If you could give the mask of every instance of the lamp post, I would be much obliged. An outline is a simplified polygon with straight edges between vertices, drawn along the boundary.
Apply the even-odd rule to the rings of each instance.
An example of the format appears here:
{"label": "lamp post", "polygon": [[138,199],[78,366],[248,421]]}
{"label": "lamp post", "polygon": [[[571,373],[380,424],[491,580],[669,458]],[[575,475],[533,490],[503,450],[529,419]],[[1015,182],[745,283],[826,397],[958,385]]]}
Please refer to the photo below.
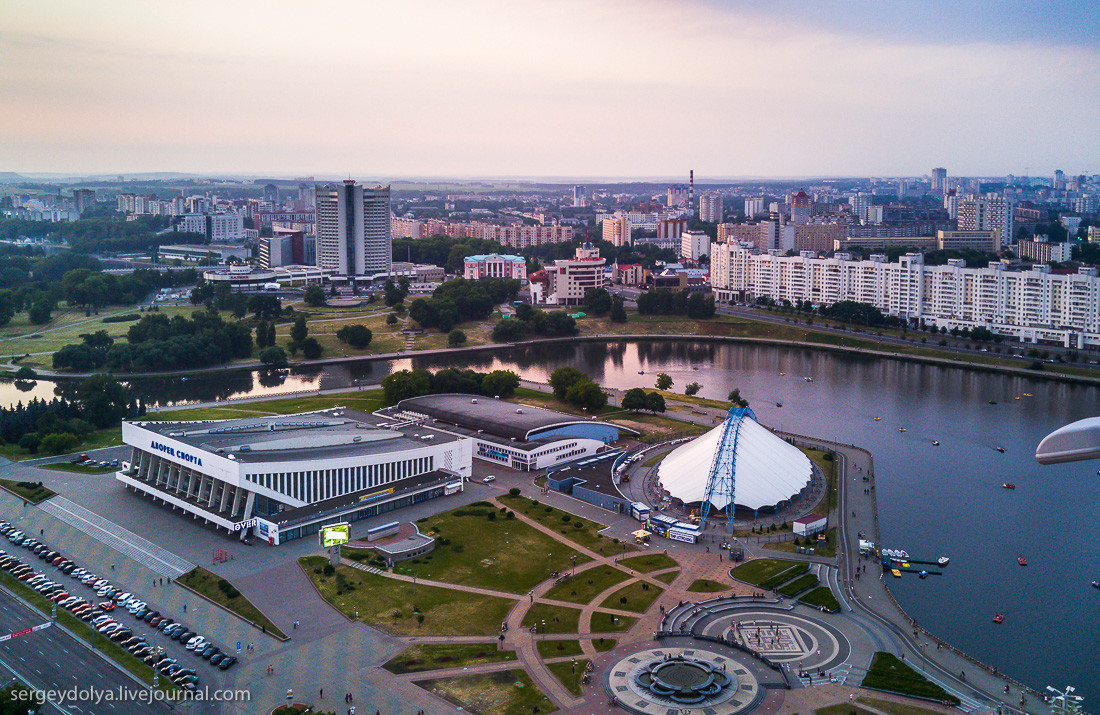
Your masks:
{"label": "lamp post", "polygon": [[570,556],[572,564],[571,571],[571,575],[572,577],[575,573],[575,567],[577,556],[575,555]]}

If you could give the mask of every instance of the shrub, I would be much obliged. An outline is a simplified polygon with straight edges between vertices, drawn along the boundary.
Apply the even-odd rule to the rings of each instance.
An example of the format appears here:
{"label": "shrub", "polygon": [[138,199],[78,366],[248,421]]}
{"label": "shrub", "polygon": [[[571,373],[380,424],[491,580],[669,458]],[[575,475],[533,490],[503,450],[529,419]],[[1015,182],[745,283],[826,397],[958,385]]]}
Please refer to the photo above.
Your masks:
{"label": "shrub", "polygon": [[455,347],[464,344],[467,340],[467,335],[461,330],[455,329],[448,332],[448,345],[451,347]]}
{"label": "shrub", "polygon": [[323,572],[325,576],[332,576],[335,572],[335,567],[330,563],[326,563],[323,567]]}
{"label": "shrub", "polygon": [[496,518],[496,512],[491,511],[487,513],[487,519],[490,521],[494,521]]}
{"label": "shrub", "polygon": [[[230,583],[224,579],[218,579],[217,586],[228,599],[233,599],[240,595],[239,591]],[[326,568],[332,568],[330,564],[326,564]],[[326,575],[329,575],[328,571],[326,569]]]}
{"label": "shrub", "polygon": [[509,489],[509,495],[514,498],[519,496],[521,492],[522,491],[518,488],[512,487],[514,488]]}

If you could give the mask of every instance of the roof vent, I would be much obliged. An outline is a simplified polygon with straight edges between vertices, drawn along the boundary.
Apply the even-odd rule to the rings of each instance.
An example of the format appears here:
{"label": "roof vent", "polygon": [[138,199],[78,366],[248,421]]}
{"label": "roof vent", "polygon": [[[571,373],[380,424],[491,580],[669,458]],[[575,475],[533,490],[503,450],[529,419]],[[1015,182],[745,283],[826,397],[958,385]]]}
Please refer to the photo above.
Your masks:
{"label": "roof vent", "polygon": [[236,460],[236,459],[235,455],[231,454],[229,454],[228,457],[228,459],[232,460]]}

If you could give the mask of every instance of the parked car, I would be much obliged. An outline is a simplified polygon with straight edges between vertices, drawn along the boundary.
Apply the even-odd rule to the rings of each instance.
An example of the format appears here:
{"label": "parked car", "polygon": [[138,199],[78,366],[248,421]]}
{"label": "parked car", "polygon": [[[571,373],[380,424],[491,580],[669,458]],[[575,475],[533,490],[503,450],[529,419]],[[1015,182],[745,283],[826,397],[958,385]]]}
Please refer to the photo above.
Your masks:
{"label": "parked car", "polygon": [[231,655],[221,661],[218,665],[219,669],[223,670],[227,670],[231,667],[237,662],[237,658]]}

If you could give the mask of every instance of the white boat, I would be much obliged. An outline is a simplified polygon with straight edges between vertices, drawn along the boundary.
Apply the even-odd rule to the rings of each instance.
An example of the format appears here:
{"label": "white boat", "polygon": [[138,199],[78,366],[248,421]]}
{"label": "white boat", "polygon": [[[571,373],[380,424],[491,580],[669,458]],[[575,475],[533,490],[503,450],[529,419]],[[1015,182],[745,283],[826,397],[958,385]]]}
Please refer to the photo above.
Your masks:
{"label": "white boat", "polygon": [[807,382],[812,382],[814,378],[807,376],[802,379]]}
{"label": "white boat", "polygon": [[937,564],[942,567],[947,565],[950,561],[949,557],[942,556],[937,559]]}

